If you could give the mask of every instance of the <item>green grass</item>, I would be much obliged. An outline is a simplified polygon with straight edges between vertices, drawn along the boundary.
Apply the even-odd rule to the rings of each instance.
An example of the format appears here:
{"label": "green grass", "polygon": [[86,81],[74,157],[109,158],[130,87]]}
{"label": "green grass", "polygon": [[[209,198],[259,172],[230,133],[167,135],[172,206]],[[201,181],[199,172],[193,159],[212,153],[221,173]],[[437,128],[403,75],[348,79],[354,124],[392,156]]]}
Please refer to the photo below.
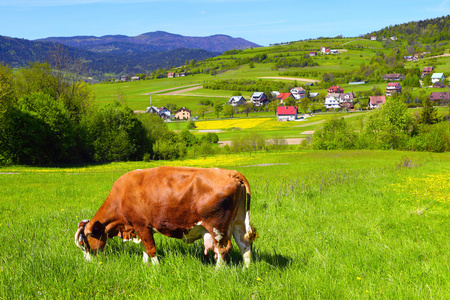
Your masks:
{"label": "green grass", "polygon": [[[0,171],[0,227],[1,231],[0,258],[0,298],[9,299],[44,297],[49,299],[90,298],[184,299],[188,298],[227,299],[269,299],[279,297],[290,299],[410,298],[445,299],[450,296],[449,279],[449,196],[450,154],[386,151],[325,151],[303,152],[286,151],[237,154],[181,161],[120,163],[66,168],[3,167]],[[236,246],[232,249],[230,265],[216,271],[213,256],[204,258],[202,242],[189,245],[157,234],[156,242],[161,264],[156,267],[143,264],[139,246],[111,240],[105,252],[87,263],[72,241],[78,222],[84,218],[91,218],[104,200],[113,182],[122,174],[132,169],[152,167],[160,164],[222,167],[239,170],[249,179],[252,190],[252,221],[258,229],[259,237],[254,244],[253,263],[248,270],[242,270],[242,260]]]}

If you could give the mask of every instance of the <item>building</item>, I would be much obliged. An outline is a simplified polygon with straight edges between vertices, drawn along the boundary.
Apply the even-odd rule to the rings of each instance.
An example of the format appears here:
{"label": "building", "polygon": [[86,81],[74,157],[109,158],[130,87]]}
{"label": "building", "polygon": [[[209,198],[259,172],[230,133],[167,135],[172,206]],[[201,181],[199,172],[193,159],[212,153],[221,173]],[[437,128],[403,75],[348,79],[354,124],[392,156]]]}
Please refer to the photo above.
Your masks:
{"label": "building", "polygon": [[397,73],[395,74],[386,74],[383,76],[383,80],[388,81],[398,81],[406,79],[404,78],[406,77],[402,74]]}
{"label": "building", "polygon": [[246,102],[245,98],[242,96],[233,96],[228,100],[228,104],[232,106],[239,106],[245,104]]}
{"label": "building", "polygon": [[181,107],[176,111],[174,116],[176,120],[177,119],[182,120],[187,120],[191,118],[191,111],[185,107]]}
{"label": "building", "polygon": [[432,92],[430,95],[430,101],[434,102],[435,104],[439,104],[448,103],[448,102],[450,99],[450,93],[448,92]]}
{"label": "building", "polygon": [[430,75],[433,71],[433,67],[424,67],[423,71],[422,72],[422,77],[426,75]]}
{"label": "building", "polygon": [[443,73],[433,73],[433,75],[431,77],[431,82],[433,83],[437,83],[435,82],[442,81],[442,83],[445,79],[445,77]]}
{"label": "building", "polygon": [[326,109],[336,109],[341,107],[340,103],[338,99],[339,98],[337,98],[333,96],[329,96],[325,98],[325,102],[324,105]]}
{"label": "building", "polygon": [[278,121],[292,121],[297,119],[297,117],[298,111],[297,106],[280,106],[278,107],[277,108],[277,115]]}
{"label": "building", "polygon": [[305,97],[305,89],[301,87],[296,87],[290,90],[290,91],[292,94],[294,98],[295,99],[297,100]]}
{"label": "building", "polygon": [[254,92],[251,97],[251,101],[253,102],[254,106],[268,105],[269,101],[267,97],[264,92]]}
{"label": "building", "polygon": [[278,100],[282,103],[283,103],[289,98],[295,99],[292,93],[281,93],[275,98]]}
{"label": "building", "polygon": [[344,91],[344,89],[339,86],[332,86],[327,90],[329,94],[330,93],[343,93]]}
{"label": "building", "polygon": [[389,82],[386,88],[386,96],[390,96],[394,93],[401,94],[402,88],[399,82]]}
{"label": "building", "polygon": [[368,105],[367,107],[371,109],[377,108],[384,104],[386,101],[386,100],[385,96],[370,96],[369,99]]}

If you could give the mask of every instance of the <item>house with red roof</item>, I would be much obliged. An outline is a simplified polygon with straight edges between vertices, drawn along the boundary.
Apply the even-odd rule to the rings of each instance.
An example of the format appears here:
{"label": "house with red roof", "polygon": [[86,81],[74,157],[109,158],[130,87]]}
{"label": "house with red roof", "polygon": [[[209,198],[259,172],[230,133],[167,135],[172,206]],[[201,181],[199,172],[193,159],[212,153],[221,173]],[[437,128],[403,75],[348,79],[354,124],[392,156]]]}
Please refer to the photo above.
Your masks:
{"label": "house with red roof", "polygon": [[289,98],[290,98],[294,99],[294,95],[293,97],[292,93],[281,93],[276,97],[281,103],[285,103],[283,102],[285,101]]}
{"label": "house with red roof", "polygon": [[433,72],[433,67],[424,67],[423,71],[422,72],[422,77],[426,75],[431,75]]}
{"label": "house with red roof", "polygon": [[344,89],[339,86],[332,86],[328,89],[328,93],[344,93]]}
{"label": "house with red roof", "polygon": [[298,111],[297,106],[280,106],[278,107],[277,108],[277,115],[278,121],[291,121],[297,119],[297,117]]}
{"label": "house with red roof", "polygon": [[368,108],[372,109],[377,108],[384,104],[386,101],[386,97],[384,96],[371,96],[369,97]]}
{"label": "house with red roof", "polygon": [[390,96],[394,93],[401,94],[402,88],[399,82],[389,82],[386,88],[386,96]]}

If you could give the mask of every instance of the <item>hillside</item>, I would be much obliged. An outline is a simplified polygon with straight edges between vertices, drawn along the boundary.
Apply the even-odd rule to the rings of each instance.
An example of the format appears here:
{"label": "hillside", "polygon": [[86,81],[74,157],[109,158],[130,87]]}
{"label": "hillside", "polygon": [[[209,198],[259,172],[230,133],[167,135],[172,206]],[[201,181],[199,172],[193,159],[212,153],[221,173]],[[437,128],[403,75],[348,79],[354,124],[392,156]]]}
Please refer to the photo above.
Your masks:
{"label": "hillside", "polygon": [[20,68],[25,66],[30,62],[47,62],[51,64],[53,55],[59,51],[66,53],[69,57],[83,62],[83,67],[86,71],[86,76],[94,77],[99,80],[102,80],[105,74],[115,74],[118,76],[123,74],[150,73],[156,69],[182,65],[187,60],[202,60],[219,55],[221,53],[198,49],[193,49],[181,48],[165,51],[149,51],[132,53],[116,53],[94,52],[79,48],[68,46],[47,41],[34,41],[0,36],[0,62],[8,65],[14,68]]}
{"label": "hillside", "polygon": [[450,15],[446,16],[418,21],[413,21],[401,24],[388,26],[382,29],[366,35],[367,38],[370,35],[377,36],[378,39],[396,37],[408,43],[408,45],[431,44],[441,43],[450,40]]}
{"label": "hillside", "polygon": [[244,49],[252,47],[260,47],[256,44],[245,40],[241,38],[234,38],[224,35],[214,35],[206,37],[196,37],[184,36],[161,31],[143,33],[137,36],[131,37],[123,35],[109,35],[100,37],[90,36],[60,37],[51,37],[38,40],[62,44],[68,46],[79,48],[94,52],[119,54],[128,53],[136,53],[152,51],[167,51],[180,48],[197,49],[201,49],[212,52],[217,52],[221,53],[233,49]]}

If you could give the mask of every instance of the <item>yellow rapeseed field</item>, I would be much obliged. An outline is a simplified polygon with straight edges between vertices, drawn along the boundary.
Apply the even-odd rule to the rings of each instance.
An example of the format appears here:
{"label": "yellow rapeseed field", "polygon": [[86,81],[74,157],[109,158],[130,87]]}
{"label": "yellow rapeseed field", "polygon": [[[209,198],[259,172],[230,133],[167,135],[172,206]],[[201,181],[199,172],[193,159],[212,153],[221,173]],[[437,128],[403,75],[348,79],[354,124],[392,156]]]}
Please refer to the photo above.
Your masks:
{"label": "yellow rapeseed field", "polygon": [[274,118],[246,118],[244,119],[235,119],[219,120],[205,121],[197,122],[196,125],[198,130],[218,130],[220,129],[225,130],[236,127],[243,129],[254,129],[266,127],[269,122],[271,128],[275,127],[282,126],[281,122],[276,121]]}

